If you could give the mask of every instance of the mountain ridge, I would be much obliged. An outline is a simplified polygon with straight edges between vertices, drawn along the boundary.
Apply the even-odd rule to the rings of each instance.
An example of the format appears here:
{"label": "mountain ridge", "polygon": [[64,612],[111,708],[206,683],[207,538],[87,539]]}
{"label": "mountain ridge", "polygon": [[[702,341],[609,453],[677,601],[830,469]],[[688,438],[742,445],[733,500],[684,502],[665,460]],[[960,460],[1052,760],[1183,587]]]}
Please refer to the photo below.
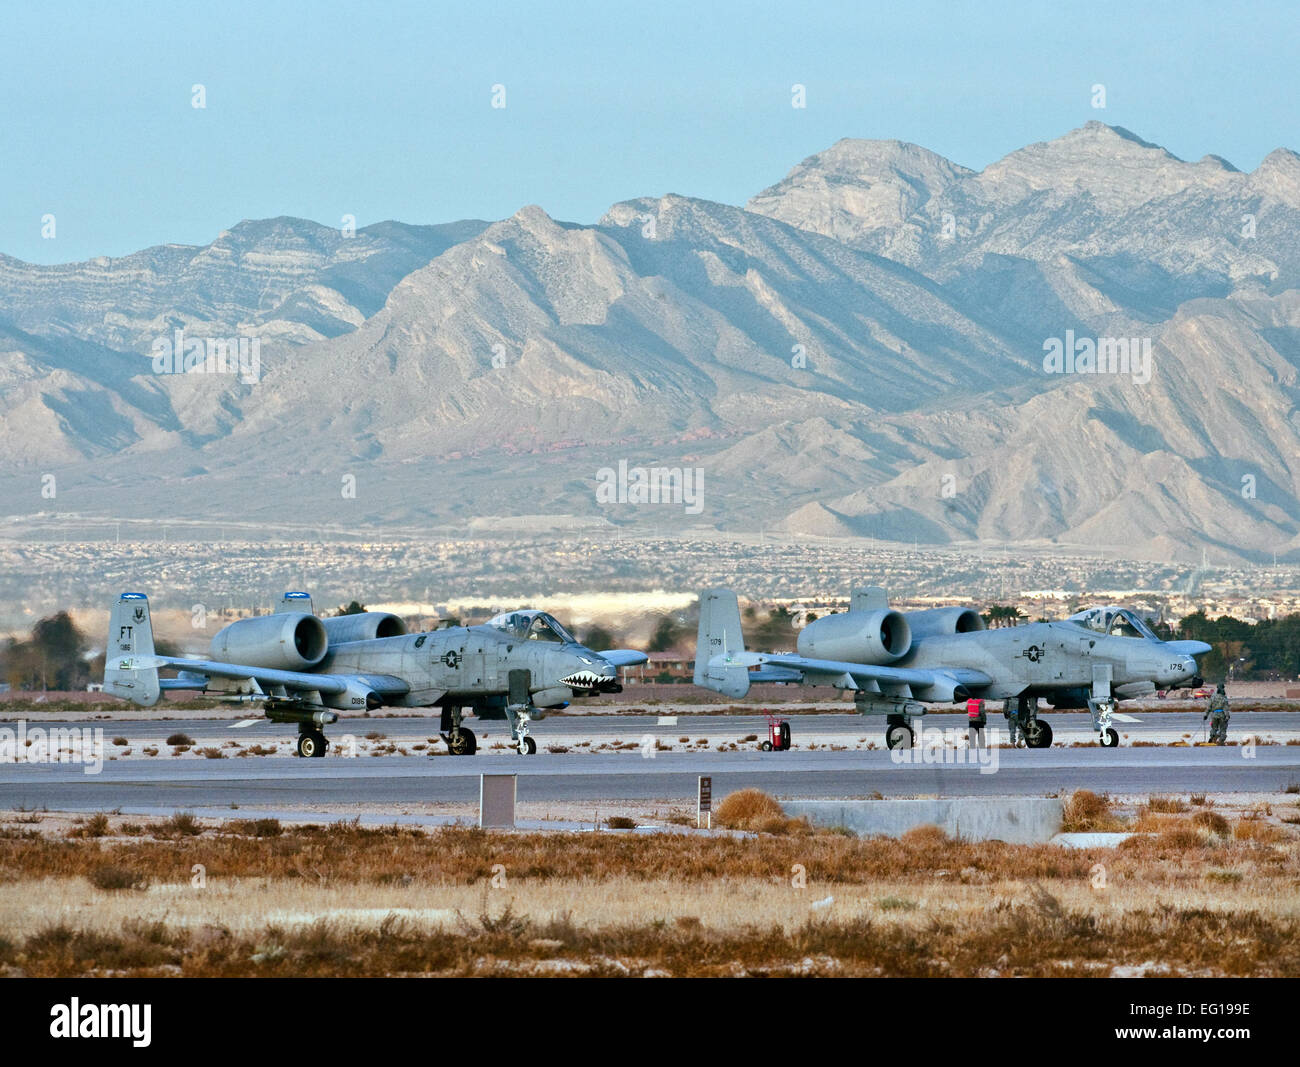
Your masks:
{"label": "mountain ridge", "polygon": [[[79,514],[166,513],[179,500],[196,515],[278,516],[288,506],[372,525],[454,523],[542,511],[604,518],[615,525],[784,531],[790,536],[848,536],[921,542],[1080,543],[1193,556],[1206,546],[1249,559],[1300,552],[1300,155],[1278,148],[1248,173],[1213,155],[1188,163],[1126,129],[1091,122],[1054,140],[1026,146],[976,172],[908,142],[840,139],[738,207],[673,193],[617,202],[593,225],[558,221],[533,204],[504,219],[419,227],[381,222],[348,236],[303,219],[244,220],[203,247],[162,245],[125,257],[42,269],[0,256],[0,437],[11,516],[32,513],[31,473],[54,468]],[[595,472],[620,462],[701,466],[709,502],[704,515],[596,504]],[[187,336],[259,336],[259,378],[153,374],[150,346],[179,329]],[[1152,377],[1044,373],[1044,350],[1067,337],[1149,346]],[[358,486],[354,504],[336,486],[351,475]]]}

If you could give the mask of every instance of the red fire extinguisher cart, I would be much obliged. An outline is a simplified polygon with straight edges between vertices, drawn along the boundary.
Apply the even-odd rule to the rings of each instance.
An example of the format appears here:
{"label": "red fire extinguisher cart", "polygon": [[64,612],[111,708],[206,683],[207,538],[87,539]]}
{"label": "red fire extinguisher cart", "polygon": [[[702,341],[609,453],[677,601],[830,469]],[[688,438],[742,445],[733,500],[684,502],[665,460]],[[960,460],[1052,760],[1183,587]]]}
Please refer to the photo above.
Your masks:
{"label": "red fire extinguisher cart", "polygon": [[769,714],[766,716],[768,725],[768,738],[761,743],[760,748],[764,751],[784,751],[789,749],[791,745],[791,733],[788,721],[780,719],[773,715]]}

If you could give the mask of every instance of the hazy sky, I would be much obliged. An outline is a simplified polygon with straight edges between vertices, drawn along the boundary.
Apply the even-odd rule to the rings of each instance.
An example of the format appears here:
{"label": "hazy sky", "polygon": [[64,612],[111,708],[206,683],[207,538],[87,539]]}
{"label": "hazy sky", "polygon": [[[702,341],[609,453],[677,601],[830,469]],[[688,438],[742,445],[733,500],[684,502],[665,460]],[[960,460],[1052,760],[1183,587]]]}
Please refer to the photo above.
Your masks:
{"label": "hazy sky", "polygon": [[[675,192],[737,204],[841,137],[896,138],[921,144],[976,169],[1027,143],[1053,138],[1093,118],[1125,127],[1187,159],[1215,152],[1247,171],[1278,145],[1299,148],[1300,18],[1293,4],[1131,4],[899,3],[611,3],[346,5],[337,3],[35,4],[4,11],[0,75],[0,252],[36,262],[62,262],[171,242],[203,244],[241,219],[295,214],[335,226],[349,213],[362,225],[388,218],[421,223],[506,216],[532,202],[559,218],[590,223],[619,199]],[[806,85],[806,109],[791,107],[791,86]],[[1095,83],[1106,86],[1106,110],[1091,107]],[[44,215],[55,215],[55,239],[41,238]],[[492,108],[493,85],[505,86],[505,108]],[[206,109],[191,106],[195,83],[206,92]]]}

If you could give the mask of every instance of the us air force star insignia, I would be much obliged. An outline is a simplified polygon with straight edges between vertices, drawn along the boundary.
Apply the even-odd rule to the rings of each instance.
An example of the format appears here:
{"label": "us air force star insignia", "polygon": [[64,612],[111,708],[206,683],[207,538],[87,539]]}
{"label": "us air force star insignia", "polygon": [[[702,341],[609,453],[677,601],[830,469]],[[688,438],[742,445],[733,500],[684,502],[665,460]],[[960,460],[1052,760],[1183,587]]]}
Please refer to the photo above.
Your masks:
{"label": "us air force star insignia", "polygon": [[1036,663],[1042,659],[1045,650],[1036,645],[1031,645],[1024,649],[1021,654],[1031,662]]}
{"label": "us air force star insignia", "polygon": [[443,662],[450,668],[454,670],[458,667],[460,660],[459,654],[454,650],[449,650],[443,657]]}

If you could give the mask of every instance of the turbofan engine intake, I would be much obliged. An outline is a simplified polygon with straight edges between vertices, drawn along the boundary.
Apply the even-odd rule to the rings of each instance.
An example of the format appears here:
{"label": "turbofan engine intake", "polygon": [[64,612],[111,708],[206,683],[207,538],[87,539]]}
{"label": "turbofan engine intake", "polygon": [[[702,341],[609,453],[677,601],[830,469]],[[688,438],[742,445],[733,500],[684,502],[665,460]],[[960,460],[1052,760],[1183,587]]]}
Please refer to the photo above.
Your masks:
{"label": "turbofan engine intake", "polygon": [[934,636],[941,636],[981,631],[987,627],[981,615],[975,609],[959,607],[946,607],[906,613],[905,617],[910,628],[913,640]]}
{"label": "turbofan engine intake", "polygon": [[356,614],[326,617],[321,619],[330,644],[335,645],[352,642],[399,636],[407,634],[407,627],[400,617],[387,612],[365,612]]}
{"label": "turbofan engine intake", "polygon": [[211,655],[215,660],[271,669],[298,671],[314,668],[325,658],[329,643],[325,628],[316,616],[303,613],[278,613],[236,621],[223,628],[211,640]]}
{"label": "turbofan engine intake", "polygon": [[907,619],[900,613],[892,609],[829,615],[811,622],[798,634],[797,647],[800,654],[807,657],[873,665],[882,665],[894,662],[908,653],[912,643],[912,635]]}

